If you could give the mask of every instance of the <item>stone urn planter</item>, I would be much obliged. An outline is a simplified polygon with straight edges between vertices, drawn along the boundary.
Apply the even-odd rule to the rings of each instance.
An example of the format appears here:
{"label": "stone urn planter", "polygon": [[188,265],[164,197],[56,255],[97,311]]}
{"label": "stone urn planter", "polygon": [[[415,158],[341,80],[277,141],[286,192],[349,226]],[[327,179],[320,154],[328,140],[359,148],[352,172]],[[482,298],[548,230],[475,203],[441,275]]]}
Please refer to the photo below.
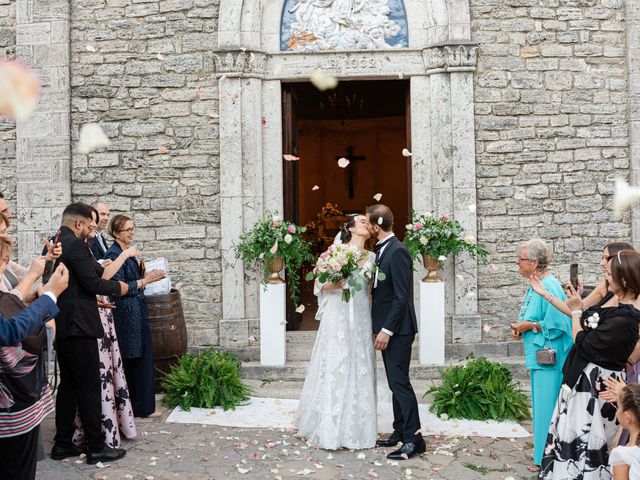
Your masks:
{"label": "stone urn planter", "polygon": [[422,281],[428,283],[436,283],[443,282],[443,279],[439,276],[439,272],[443,266],[443,261],[434,258],[427,254],[423,254],[423,263],[425,268],[428,272]]}
{"label": "stone urn planter", "polygon": [[266,279],[266,283],[271,284],[282,284],[286,282],[281,278],[279,272],[284,268],[284,262],[282,258],[278,254],[275,258],[268,263],[269,272],[270,272]]}

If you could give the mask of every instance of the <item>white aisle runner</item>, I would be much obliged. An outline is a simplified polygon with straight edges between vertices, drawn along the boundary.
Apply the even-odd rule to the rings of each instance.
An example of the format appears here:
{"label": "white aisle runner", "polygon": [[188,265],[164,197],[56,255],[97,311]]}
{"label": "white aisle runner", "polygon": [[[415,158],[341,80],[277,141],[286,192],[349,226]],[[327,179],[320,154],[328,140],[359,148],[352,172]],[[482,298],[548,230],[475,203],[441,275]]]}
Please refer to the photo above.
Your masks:
{"label": "white aisle runner", "polygon": [[[190,412],[186,412],[179,407],[175,408],[166,421],[170,423],[193,423],[231,427],[252,428],[266,428],[285,429],[294,428],[293,422],[298,404],[298,400],[255,397],[250,397],[249,401],[233,410],[225,411],[221,408],[212,409],[192,408]],[[502,422],[490,421],[452,420],[442,420],[428,411],[429,404],[420,404],[419,408],[423,435],[479,436],[496,438],[501,437],[513,438],[531,436],[524,428],[515,422],[508,421]],[[390,433],[392,429],[392,420],[393,416],[391,403],[382,401],[378,405],[378,432],[383,433]]]}

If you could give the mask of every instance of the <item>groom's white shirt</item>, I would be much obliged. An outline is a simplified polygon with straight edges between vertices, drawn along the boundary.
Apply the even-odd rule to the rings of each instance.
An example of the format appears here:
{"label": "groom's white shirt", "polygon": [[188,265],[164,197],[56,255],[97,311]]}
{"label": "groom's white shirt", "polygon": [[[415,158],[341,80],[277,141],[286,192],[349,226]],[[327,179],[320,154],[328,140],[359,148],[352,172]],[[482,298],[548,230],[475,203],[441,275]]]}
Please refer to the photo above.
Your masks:
{"label": "groom's white shirt", "polygon": [[[392,231],[387,237],[382,240],[379,240],[377,243],[387,242],[391,237],[395,236],[395,235]],[[381,247],[378,258],[381,258],[384,252],[388,246],[388,243]],[[394,332],[389,331],[388,329],[382,328],[381,331],[389,335],[389,336],[393,336]],[[377,280],[376,278],[376,282],[377,284]]]}

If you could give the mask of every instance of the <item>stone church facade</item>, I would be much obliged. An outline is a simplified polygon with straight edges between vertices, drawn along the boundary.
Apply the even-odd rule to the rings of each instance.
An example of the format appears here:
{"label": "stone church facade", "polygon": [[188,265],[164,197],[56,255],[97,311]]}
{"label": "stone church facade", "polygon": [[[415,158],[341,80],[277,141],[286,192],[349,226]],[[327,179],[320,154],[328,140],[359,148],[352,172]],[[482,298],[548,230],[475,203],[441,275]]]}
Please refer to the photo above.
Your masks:
{"label": "stone church facade", "polygon": [[[629,0],[74,0],[0,0],[0,55],[21,58],[38,70],[44,86],[39,106],[32,119],[20,124],[0,120],[0,188],[16,210],[19,256],[24,262],[36,251],[39,237],[56,229],[62,207],[71,201],[103,199],[116,211],[130,213],[139,228],[137,235],[148,255],[168,257],[173,278],[185,284],[182,295],[192,346],[252,347],[258,335],[258,277],[233,258],[232,246],[240,234],[267,210],[283,210],[282,87],[289,82],[304,81],[318,68],[343,80],[408,80],[410,92],[411,208],[451,215],[488,247],[496,271],[462,257],[445,268],[449,344],[469,344],[469,351],[507,355],[508,324],[515,319],[524,287],[515,265],[517,243],[539,236],[554,244],[553,270],[566,280],[569,263],[580,262],[588,282],[597,278],[601,246],[611,240],[639,241],[638,215],[615,216],[611,209],[614,180],[619,177],[637,184],[640,165],[640,4]],[[98,121],[114,142],[105,150],[83,156],[75,148],[80,125]],[[330,36],[338,14],[355,23],[355,11],[373,29],[351,28],[351,35]],[[302,23],[325,33],[312,36],[291,33]]]}

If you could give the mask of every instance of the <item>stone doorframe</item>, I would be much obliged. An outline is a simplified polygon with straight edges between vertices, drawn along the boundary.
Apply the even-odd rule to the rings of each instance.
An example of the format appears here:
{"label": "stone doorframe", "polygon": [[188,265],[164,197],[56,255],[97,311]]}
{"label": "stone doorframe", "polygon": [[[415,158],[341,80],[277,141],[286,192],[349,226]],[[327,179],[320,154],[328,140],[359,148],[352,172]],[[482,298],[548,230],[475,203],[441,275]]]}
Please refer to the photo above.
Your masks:
{"label": "stone doorframe", "polygon": [[[410,79],[411,127],[412,208],[419,211],[432,211],[436,214],[454,213],[469,235],[476,235],[477,221],[475,210],[467,208],[476,201],[475,149],[473,83],[478,48],[470,41],[470,21],[468,0],[405,0],[409,30],[409,48],[403,50],[299,53],[279,52],[280,21],[284,0],[221,0],[219,21],[218,48],[215,54],[219,90],[220,172],[223,317],[219,329],[221,346],[248,344],[249,336],[257,333],[259,278],[234,259],[233,246],[239,236],[268,210],[283,212],[282,152],[281,83],[289,81],[306,81],[313,70],[319,68],[342,79],[376,80],[406,78]],[[453,318],[448,341],[481,342],[481,327],[477,309],[477,265],[465,256],[444,268],[447,290],[446,311]],[[461,275],[464,281],[456,281],[456,275]]]}

